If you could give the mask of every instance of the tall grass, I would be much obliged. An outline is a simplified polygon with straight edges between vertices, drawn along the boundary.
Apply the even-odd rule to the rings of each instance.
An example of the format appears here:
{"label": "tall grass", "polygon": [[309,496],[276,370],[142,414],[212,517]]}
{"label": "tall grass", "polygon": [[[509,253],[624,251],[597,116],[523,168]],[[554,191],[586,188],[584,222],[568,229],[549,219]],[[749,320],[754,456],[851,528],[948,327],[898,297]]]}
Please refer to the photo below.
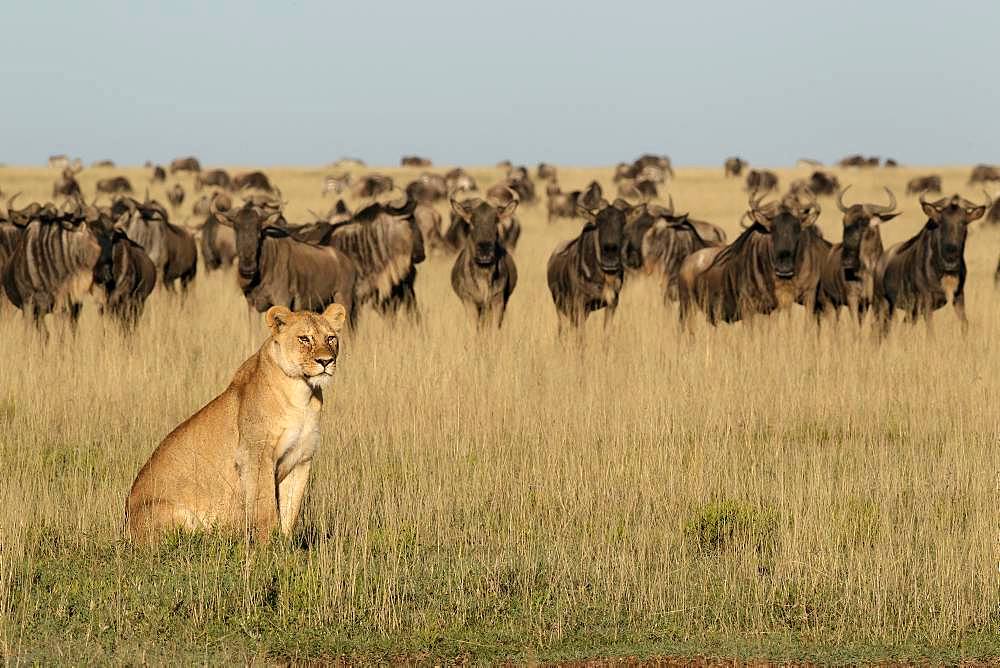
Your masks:
{"label": "tall grass", "polygon": [[[432,257],[419,270],[420,324],[385,322],[370,312],[346,347],[324,411],[323,437],[300,530],[291,544],[244,545],[225,536],[177,537],[150,551],[122,540],[124,497],[138,468],[166,433],[225,387],[238,365],[266,336],[262,325],[249,331],[233,274],[200,275],[186,300],[157,291],[138,329],[126,338],[86,307],[78,336],[56,337],[45,347],[8,305],[0,323],[0,656],[43,661],[217,661],[283,658],[542,659],[604,655],[697,654],[852,661],[882,658],[1000,658],[1000,515],[998,508],[1000,361],[994,336],[1000,321],[992,280],[1000,235],[975,227],[967,247],[969,336],[962,338],[950,310],[937,314],[933,337],[921,326],[898,326],[882,346],[847,321],[815,330],[802,312],[714,330],[699,323],[692,341],[677,334],[675,307],[662,305],[657,287],[641,279],[627,285],[616,322],[605,332],[594,317],[581,340],[559,340],[543,271],[550,249],[579,230],[575,222],[547,226],[542,207],[520,211],[525,231],[515,255],[521,277],[502,332],[478,335],[449,287],[450,258]],[[721,224],[733,239],[746,196],[718,170],[686,169],[670,188],[678,208]],[[882,183],[895,187],[905,214],[883,228],[887,244],[909,237],[923,222],[915,199],[902,196],[902,184],[913,170],[842,171],[853,197],[879,199]],[[289,202],[292,219],[328,205],[318,197],[321,172],[289,169],[272,172]],[[45,197],[55,170],[3,169],[0,189]],[[563,170],[563,185],[578,186],[599,175],[609,187],[610,170]],[[825,199],[821,225],[829,239],[839,240],[839,213]],[[944,170],[946,187],[960,189],[966,170]]]}

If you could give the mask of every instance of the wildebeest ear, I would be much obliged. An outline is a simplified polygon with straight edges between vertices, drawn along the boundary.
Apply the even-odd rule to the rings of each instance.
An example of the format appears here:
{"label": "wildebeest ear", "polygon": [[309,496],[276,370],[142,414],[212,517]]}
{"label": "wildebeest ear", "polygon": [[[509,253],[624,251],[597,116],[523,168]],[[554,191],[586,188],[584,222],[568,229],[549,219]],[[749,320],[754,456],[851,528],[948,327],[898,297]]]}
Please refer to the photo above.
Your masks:
{"label": "wildebeest ear", "polygon": [[941,212],[937,209],[933,203],[921,201],[921,205],[924,212],[932,222],[937,222]]}
{"label": "wildebeest ear", "polygon": [[972,223],[982,217],[986,212],[986,206],[977,206],[977,207],[966,209],[967,217],[966,224]]}
{"label": "wildebeest ear", "polygon": [[323,317],[328,321],[335,331],[340,331],[346,321],[347,314],[345,307],[337,303],[333,303],[326,308],[323,313]]}
{"label": "wildebeest ear", "polygon": [[266,313],[265,319],[268,327],[275,334],[280,333],[290,320],[293,314],[291,310],[286,307],[277,305],[271,307]]}
{"label": "wildebeest ear", "polygon": [[454,199],[450,200],[452,211],[462,219],[465,220],[470,216],[464,206],[464,203]]}
{"label": "wildebeest ear", "polygon": [[501,218],[510,218],[515,212],[518,205],[518,199],[512,199],[512,200],[503,205],[498,207],[497,215]]}

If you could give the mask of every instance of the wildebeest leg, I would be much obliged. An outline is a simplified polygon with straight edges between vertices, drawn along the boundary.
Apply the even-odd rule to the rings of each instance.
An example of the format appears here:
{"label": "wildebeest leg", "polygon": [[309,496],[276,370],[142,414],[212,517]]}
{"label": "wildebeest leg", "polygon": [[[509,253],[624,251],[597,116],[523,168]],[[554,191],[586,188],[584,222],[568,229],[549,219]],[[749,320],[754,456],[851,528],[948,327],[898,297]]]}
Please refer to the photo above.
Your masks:
{"label": "wildebeest leg", "polygon": [[966,315],[964,303],[964,294],[959,294],[954,296],[953,301],[953,307],[958,318],[961,324],[962,334],[967,335],[969,324]]}
{"label": "wildebeest leg", "polygon": [[618,305],[617,300],[613,303],[609,304],[605,307],[604,322],[603,324],[606,331],[609,328],[614,317]]}

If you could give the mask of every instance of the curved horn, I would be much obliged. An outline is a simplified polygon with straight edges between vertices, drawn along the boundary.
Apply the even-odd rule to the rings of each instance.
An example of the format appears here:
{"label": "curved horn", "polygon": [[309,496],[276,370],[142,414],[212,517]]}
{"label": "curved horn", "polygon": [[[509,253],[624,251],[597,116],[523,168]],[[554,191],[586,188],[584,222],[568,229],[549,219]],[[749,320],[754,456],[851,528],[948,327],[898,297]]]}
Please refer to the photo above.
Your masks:
{"label": "curved horn", "polygon": [[839,210],[843,213],[847,213],[849,208],[844,204],[843,199],[844,194],[853,186],[848,185],[843,188],[839,190],[836,198],[836,203]]}
{"label": "curved horn", "polygon": [[668,193],[667,196],[668,200],[668,204],[669,214],[673,215],[675,210],[674,203],[673,198],[672,200],[672,195]]}
{"label": "curved horn", "polygon": [[892,211],[896,208],[897,202],[895,197],[891,190],[887,187],[883,187],[888,195],[890,201],[888,205],[866,204],[864,207],[865,212],[869,215],[884,213],[888,213]]}

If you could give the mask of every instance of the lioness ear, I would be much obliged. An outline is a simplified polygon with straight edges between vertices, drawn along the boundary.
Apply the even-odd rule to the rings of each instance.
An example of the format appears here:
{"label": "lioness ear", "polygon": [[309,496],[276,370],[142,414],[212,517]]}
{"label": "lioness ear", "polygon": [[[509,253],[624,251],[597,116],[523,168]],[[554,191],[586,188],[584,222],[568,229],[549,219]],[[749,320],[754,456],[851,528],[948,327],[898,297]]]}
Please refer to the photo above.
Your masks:
{"label": "lioness ear", "polygon": [[339,304],[335,303],[328,306],[323,313],[323,317],[328,321],[335,331],[340,331],[345,323],[347,315],[345,307]]}
{"label": "lioness ear", "polygon": [[265,317],[267,325],[271,330],[273,334],[278,334],[291,318],[293,312],[283,306],[272,306],[267,312]]}

